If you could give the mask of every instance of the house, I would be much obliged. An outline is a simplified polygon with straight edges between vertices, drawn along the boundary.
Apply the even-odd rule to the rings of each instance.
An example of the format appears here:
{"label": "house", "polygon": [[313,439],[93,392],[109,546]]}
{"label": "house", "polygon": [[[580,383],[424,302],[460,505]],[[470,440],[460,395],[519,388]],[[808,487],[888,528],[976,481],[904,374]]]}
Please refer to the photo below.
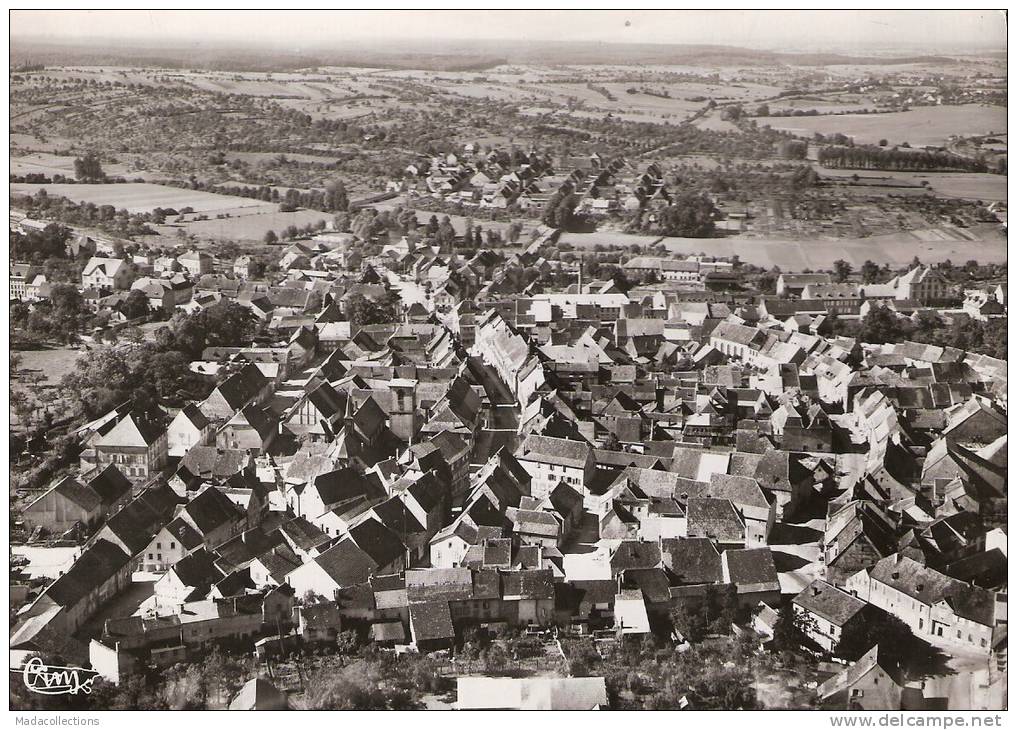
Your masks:
{"label": "house", "polygon": [[914,300],[924,305],[945,303],[952,297],[949,285],[945,278],[940,273],[928,266],[918,265],[905,274],[892,280],[889,285],[895,288],[896,292],[895,299],[904,300]]}
{"label": "house", "polygon": [[769,548],[753,548],[751,549],[727,549],[722,554],[722,581],[735,587],[739,599],[742,603],[753,606],[761,601],[770,605],[776,605],[780,600],[780,585],[772,553]]}
{"label": "house", "polygon": [[820,685],[817,691],[822,705],[828,709],[876,711],[897,711],[901,709],[901,699],[903,687],[895,669],[882,663],[879,658],[879,646],[875,645],[861,658],[854,664]]}
{"label": "house", "polygon": [[195,277],[211,273],[213,268],[213,258],[208,254],[202,251],[190,250],[178,256],[177,259],[178,264],[190,274]]}
{"label": "house", "polygon": [[135,413],[128,413],[108,432],[93,444],[99,468],[113,464],[127,477],[135,481],[143,481],[157,474],[166,465],[168,454],[167,432],[153,425],[146,419]]}
{"label": "house", "polygon": [[86,264],[82,272],[82,288],[94,288],[100,290],[128,290],[137,275],[136,270],[127,262],[121,259],[92,256]]}
{"label": "house", "polygon": [[818,578],[791,600],[796,617],[802,617],[806,635],[829,653],[835,652],[846,628],[859,623],[866,613],[866,602]]}
{"label": "house", "polygon": [[256,405],[249,405],[239,410],[216,434],[216,444],[219,448],[246,450],[255,455],[267,452],[272,445],[279,431],[279,427],[275,417],[268,411]]}
{"label": "house", "polygon": [[522,443],[515,458],[531,477],[531,496],[537,499],[545,499],[562,481],[576,490],[585,497],[596,467],[592,448],[588,442],[578,441],[530,433]]}
{"label": "house", "polygon": [[336,599],[340,590],[367,581],[369,577],[377,572],[378,565],[349,538],[344,538],[312,560],[305,563],[286,576],[286,582],[295,590],[295,596],[302,597],[309,594],[323,597],[330,600]]}
{"label": "house", "polygon": [[186,404],[173,419],[167,429],[168,456],[176,458],[183,457],[193,446],[200,445],[205,446],[210,443],[214,434],[213,426],[198,406],[194,404]]}
{"label": "house", "polygon": [[84,528],[92,527],[104,515],[102,499],[93,489],[80,483],[71,477],[61,479],[23,509],[22,518],[29,529],[41,527],[51,533],[61,534],[77,526]]}
{"label": "house", "polygon": [[448,601],[438,600],[418,603],[411,603],[409,607],[409,619],[412,642],[420,652],[429,652],[437,650],[451,648],[455,639],[455,632],[452,621],[452,617]]}
{"label": "house", "polygon": [[845,582],[845,588],[864,600],[900,619],[910,627],[915,635],[936,646],[987,655],[992,652],[994,628],[1006,619],[1006,602],[998,599],[994,592],[973,586],[929,568],[908,557],[896,553],[881,560],[869,569],[859,571]]}
{"label": "house", "polygon": [[28,299],[27,292],[27,284],[34,279],[39,272],[38,268],[26,263],[12,263],[9,267],[10,281],[9,279],[10,297],[11,300],[24,300]]}
{"label": "house", "polygon": [[776,285],[776,294],[779,296],[796,297],[801,296],[805,288],[810,285],[821,285],[830,284],[832,280],[831,274],[825,273],[795,274],[783,273],[777,278]]}
{"label": "house", "polygon": [[271,381],[267,379],[255,363],[248,362],[242,368],[226,377],[199,406],[202,413],[212,422],[228,420],[246,406],[259,403],[266,398],[271,391]]}

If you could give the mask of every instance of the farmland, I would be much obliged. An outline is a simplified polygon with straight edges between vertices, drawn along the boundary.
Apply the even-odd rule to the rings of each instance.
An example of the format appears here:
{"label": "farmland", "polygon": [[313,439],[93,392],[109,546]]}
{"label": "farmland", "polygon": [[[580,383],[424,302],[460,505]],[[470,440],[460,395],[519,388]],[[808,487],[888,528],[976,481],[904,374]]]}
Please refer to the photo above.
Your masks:
{"label": "farmland", "polygon": [[597,246],[646,246],[661,242],[671,253],[686,255],[704,254],[713,257],[737,257],[743,262],[766,268],[777,266],[786,271],[823,270],[831,269],[835,260],[844,259],[857,268],[866,260],[897,267],[906,267],[917,255],[925,264],[950,260],[957,262],[973,259],[986,263],[1001,263],[1007,260],[1006,240],[995,234],[986,233],[981,237],[954,229],[930,229],[875,236],[861,239],[844,238],[806,241],[789,239],[740,236],[722,239],[677,238],[673,237],[658,238],[620,234],[566,234],[559,240],[579,250],[589,250]]}
{"label": "farmland", "polygon": [[858,174],[862,182],[870,180],[878,182],[891,181],[899,181],[921,185],[927,183],[930,190],[944,197],[991,201],[1007,201],[1007,176],[984,173],[921,173],[890,171],[868,172],[859,173],[855,171],[817,168],[825,178],[849,178]]}
{"label": "farmland", "polygon": [[147,183],[101,184],[37,184],[15,183],[10,186],[11,193],[33,195],[44,188],[50,196],[65,197],[76,202],[103,205],[112,205],[119,209],[123,208],[132,213],[149,212],[158,207],[179,209],[187,207],[202,213],[220,212],[246,208],[275,208],[260,201]]}
{"label": "farmland", "polygon": [[892,146],[906,142],[914,146],[945,146],[950,136],[974,136],[1005,132],[1007,127],[1006,110],[1003,106],[966,105],[921,107],[907,111],[865,115],[845,114],[809,117],[770,118],[760,122],[778,129],[790,131],[798,135],[809,136],[816,132],[826,135],[841,133],[854,139],[856,143],[875,144],[885,138]]}

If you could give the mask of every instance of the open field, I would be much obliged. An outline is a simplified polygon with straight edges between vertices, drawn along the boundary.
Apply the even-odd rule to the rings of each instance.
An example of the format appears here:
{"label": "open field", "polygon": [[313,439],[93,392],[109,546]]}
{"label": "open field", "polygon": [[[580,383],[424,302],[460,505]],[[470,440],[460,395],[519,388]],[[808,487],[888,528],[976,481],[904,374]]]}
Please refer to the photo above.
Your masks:
{"label": "open field", "polygon": [[44,385],[57,385],[64,375],[72,371],[78,358],[87,352],[83,349],[73,349],[68,347],[61,348],[30,350],[20,350],[16,351],[21,358],[21,363],[18,369],[20,373],[26,373],[32,372],[42,376]]}
{"label": "open field", "polygon": [[[72,178],[75,174],[74,167],[75,156],[61,155],[49,153],[35,153],[16,157],[10,158],[10,171],[12,175],[43,174],[48,176],[61,175]],[[108,176],[143,177],[147,174],[142,171],[133,171],[129,165],[119,164],[104,164],[104,171]]]}
{"label": "open field", "polygon": [[[301,227],[332,218],[331,214],[313,210],[300,210],[287,213],[279,212],[277,205],[252,201],[255,205],[236,210],[230,210],[230,218],[199,221],[189,221],[185,223],[152,227],[165,235],[174,235],[179,229],[199,237],[228,240],[260,241],[268,230],[274,230],[277,234],[290,225]],[[244,200],[241,198],[230,198],[236,200]]]}
{"label": "open field", "polygon": [[1005,107],[974,104],[951,106],[923,107],[903,112],[860,115],[851,114],[809,117],[766,118],[765,123],[774,128],[808,136],[816,132],[826,135],[841,133],[853,138],[856,143],[875,144],[884,138],[892,145],[907,142],[913,146],[944,146],[951,135],[973,136],[1007,131],[1006,111]]}
{"label": "open field", "polygon": [[1007,261],[1006,240],[1000,236],[986,231],[981,239],[969,240],[957,230],[942,228],[857,238],[800,241],[791,239],[736,237],[715,239],[637,236],[622,234],[563,234],[560,240],[579,249],[591,249],[598,244],[619,246],[646,245],[660,241],[673,253],[688,255],[704,254],[708,256],[727,257],[738,256],[742,262],[768,268],[778,266],[785,271],[801,271],[805,269],[831,269],[835,260],[844,259],[857,269],[866,260],[895,267],[905,267],[917,255],[924,263],[934,263],[949,259],[956,263],[974,259],[982,263],[1002,263]]}
{"label": "open field", "polygon": [[[883,171],[866,171],[824,168],[816,166],[817,171],[825,178],[850,178],[856,174],[862,182],[872,180],[874,184],[889,181],[900,181],[917,184],[928,183],[929,188],[941,197],[970,199],[988,201],[1007,201],[1007,176],[984,173],[930,173]],[[899,190],[895,190],[893,194],[900,194]]]}
{"label": "open field", "polygon": [[276,208],[276,206],[252,199],[230,196],[147,183],[101,184],[35,184],[15,183],[10,185],[11,193],[35,195],[42,188],[51,196],[65,197],[76,202],[88,202],[98,205],[114,205],[117,209],[125,208],[131,213],[149,212],[157,207],[179,209],[190,206],[196,212],[205,213],[243,208],[260,207]]}

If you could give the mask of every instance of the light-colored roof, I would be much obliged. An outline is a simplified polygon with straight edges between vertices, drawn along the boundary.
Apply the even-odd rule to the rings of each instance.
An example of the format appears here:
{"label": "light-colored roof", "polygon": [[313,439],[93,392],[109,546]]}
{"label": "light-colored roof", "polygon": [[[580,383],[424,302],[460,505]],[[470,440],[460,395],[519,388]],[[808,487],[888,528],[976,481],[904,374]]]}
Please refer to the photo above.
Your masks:
{"label": "light-colored roof", "polygon": [[457,707],[462,710],[468,709],[568,710],[589,710],[606,706],[608,701],[605,678],[601,677],[574,677],[570,678],[540,677],[516,678],[460,677],[457,681]]}

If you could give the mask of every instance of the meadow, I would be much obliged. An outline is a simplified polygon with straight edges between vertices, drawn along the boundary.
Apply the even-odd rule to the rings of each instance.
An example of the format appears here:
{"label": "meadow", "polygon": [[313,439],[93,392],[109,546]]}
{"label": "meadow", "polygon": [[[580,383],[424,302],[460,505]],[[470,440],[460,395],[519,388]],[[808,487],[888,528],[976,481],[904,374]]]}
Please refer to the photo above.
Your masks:
{"label": "meadow", "polygon": [[920,107],[903,112],[857,115],[852,114],[806,117],[776,117],[758,121],[775,129],[790,131],[801,136],[810,136],[816,132],[826,135],[842,133],[862,144],[876,144],[885,138],[891,146],[907,142],[913,146],[944,146],[952,135],[973,136],[1006,131],[1007,123],[1005,107],[974,104],[950,106]]}
{"label": "meadow", "polygon": [[[928,187],[940,197],[990,201],[1007,201],[1007,176],[984,173],[928,173],[885,171],[862,171],[819,168],[815,169],[825,178],[850,178],[857,173],[862,183],[870,180],[875,184],[888,181],[899,181],[916,184],[928,183]],[[900,189],[889,189],[894,195],[901,194]]]}
{"label": "meadow", "polygon": [[629,246],[635,244],[643,246],[659,242],[674,254],[726,257],[738,256],[742,262],[766,268],[779,267],[784,271],[821,270],[831,269],[834,262],[840,259],[846,260],[857,269],[867,260],[897,268],[909,265],[915,256],[927,264],[951,259],[955,264],[974,259],[982,263],[1001,263],[1007,261],[1006,240],[1001,236],[987,232],[976,240],[968,239],[981,234],[941,228],[872,236],[867,238],[850,238],[801,240],[739,236],[712,239],[667,237],[659,238],[621,234],[565,234],[559,239],[579,250],[588,250],[597,245]]}
{"label": "meadow", "polygon": [[78,203],[92,203],[99,206],[112,205],[118,209],[124,208],[131,213],[149,212],[158,207],[179,209],[189,207],[200,213],[231,211],[240,208],[259,208],[274,209],[278,207],[256,200],[148,183],[99,184],[38,184],[12,183],[10,187],[10,193],[33,195],[44,188],[50,196],[65,197]]}

